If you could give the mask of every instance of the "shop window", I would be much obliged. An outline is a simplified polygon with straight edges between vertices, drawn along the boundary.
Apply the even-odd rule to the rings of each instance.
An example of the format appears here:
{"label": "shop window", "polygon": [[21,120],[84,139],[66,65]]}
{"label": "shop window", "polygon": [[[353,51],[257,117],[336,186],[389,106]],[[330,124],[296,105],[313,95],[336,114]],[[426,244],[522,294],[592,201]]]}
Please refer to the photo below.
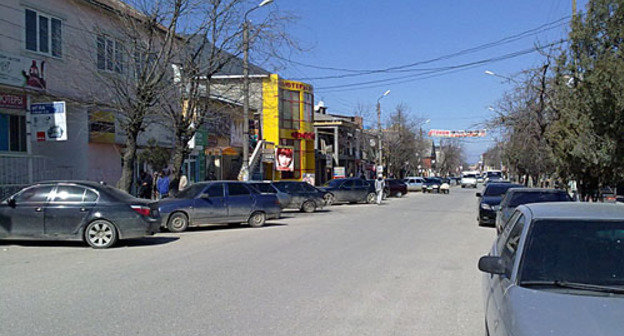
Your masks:
{"label": "shop window", "polygon": [[301,112],[300,98],[299,91],[287,90],[280,90],[280,128],[287,129],[299,129],[299,125]]}
{"label": "shop window", "polygon": [[27,151],[26,144],[26,120],[25,116],[5,114],[0,114],[0,151],[25,152]]}
{"label": "shop window", "polygon": [[96,61],[97,65],[97,69],[106,71],[115,72],[120,74],[124,72],[124,59],[123,55],[124,51],[124,47],[123,43],[102,34],[97,37],[97,56]]}
{"label": "shop window", "polygon": [[304,93],[304,122],[309,123],[313,122],[313,95],[309,93]]}
{"label": "shop window", "polygon": [[60,19],[49,16],[30,9],[25,9],[25,46],[27,50],[38,52],[57,57],[62,57],[62,22]]}

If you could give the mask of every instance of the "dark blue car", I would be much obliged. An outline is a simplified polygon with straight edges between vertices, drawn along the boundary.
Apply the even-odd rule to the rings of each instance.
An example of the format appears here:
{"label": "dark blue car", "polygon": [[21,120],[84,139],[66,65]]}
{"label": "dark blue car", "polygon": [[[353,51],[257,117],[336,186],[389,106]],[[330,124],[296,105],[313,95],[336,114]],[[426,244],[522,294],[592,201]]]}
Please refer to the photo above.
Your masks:
{"label": "dark blue car", "polygon": [[163,219],[163,226],[172,232],[181,232],[191,227],[225,223],[239,223],[246,222],[253,227],[262,227],[267,219],[279,218],[281,210],[280,203],[275,195],[262,193],[244,183],[233,181],[212,181],[194,184],[178,193],[174,198],[163,199],[159,203],[159,210]]}

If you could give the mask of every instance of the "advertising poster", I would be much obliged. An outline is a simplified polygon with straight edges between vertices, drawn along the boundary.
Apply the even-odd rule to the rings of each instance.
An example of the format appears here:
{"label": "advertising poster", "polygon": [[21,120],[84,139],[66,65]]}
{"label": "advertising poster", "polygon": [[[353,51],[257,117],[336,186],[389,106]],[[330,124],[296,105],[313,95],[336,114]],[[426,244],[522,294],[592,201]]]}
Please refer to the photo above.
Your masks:
{"label": "advertising poster", "polygon": [[46,89],[46,83],[44,74],[45,65],[45,61],[41,61],[20,56],[0,52],[0,83],[14,86],[31,88],[36,89]]}
{"label": "advertising poster", "polygon": [[32,131],[35,135],[37,141],[67,141],[66,108],[65,102],[53,102],[51,103],[45,103],[31,104],[30,111],[30,119],[32,126]]}
{"label": "advertising poster", "polygon": [[281,147],[276,147],[275,151],[276,169],[277,171],[294,172],[294,147],[285,147],[279,146]]}
{"label": "advertising poster", "polygon": [[334,167],[333,170],[333,177],[334,179],[341,178],[345,178],[346,176],[346,174],[345,167]]}

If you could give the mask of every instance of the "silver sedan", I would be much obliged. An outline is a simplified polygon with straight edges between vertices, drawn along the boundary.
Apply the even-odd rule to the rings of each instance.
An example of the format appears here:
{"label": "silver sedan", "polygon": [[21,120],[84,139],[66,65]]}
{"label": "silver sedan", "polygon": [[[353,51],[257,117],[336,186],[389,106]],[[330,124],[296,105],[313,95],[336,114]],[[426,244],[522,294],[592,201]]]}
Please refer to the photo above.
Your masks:
{"label": "silver sedan", "polygon": [[517,208],[501,235],[496,240],[489,255],[479,259],[479,269],[484,272],[485,322],[487,335],[507,335],[522,336],[526,335],[573,336],[599,335],[606,336],[622,335],[624,328],[624,231],[624,207],[619,205],[562,202],[523,205]]}

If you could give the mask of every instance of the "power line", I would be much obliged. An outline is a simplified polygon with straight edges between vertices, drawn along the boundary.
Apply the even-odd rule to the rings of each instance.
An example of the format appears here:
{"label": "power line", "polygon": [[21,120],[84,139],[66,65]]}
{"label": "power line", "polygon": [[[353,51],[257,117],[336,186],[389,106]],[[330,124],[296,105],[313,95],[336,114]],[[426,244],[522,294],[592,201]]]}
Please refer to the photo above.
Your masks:
{"label": "power line", "polygon": [[[410,79],[409,81],[417,79],[423,79],[435,77],[442,75],[472,68],[486,64],[509,59],[528,54],[564,43],[568,40],[562,40],[539,47],[536,47],[502,55],[500,56],[462,64],[450,66],[425,69],[421,69],[421,73],[395,77],[391,78],[376,80],[361,82],[356,82],[345,84],[316,88],[316,91],[320,91],[332,89],[351,88],[359,87],[373,84],[390,83],[396,84],[405,82],[407,81],[396,81],[403,79]],[[371,88],[369,85],[365,88]]]}
{"label": "power line", "polygon": [[[525,37],[532,36],[547,30],[553,29],[568,23],[570,16],[566,16],[559,19],[511,36],[505,37],[501,39],[465,49],[449,54],[422,61],[380,69],[352,69],[321,66],[294,61],[280,57],[276,57],[278,58],[291,63],[310,68],[345,72],[351,72],[352,74],[341,75],[343,76],[353,76],[384,72],[393,72],[397,70],[405,69],[420,65],[436,62],[442,60],[460,56],[467,54],[485,50],[491,48],[508,43],[513,42]],[[325,79],[325,77],[320,77],[318,78],[307,78],[310,79]]]}

